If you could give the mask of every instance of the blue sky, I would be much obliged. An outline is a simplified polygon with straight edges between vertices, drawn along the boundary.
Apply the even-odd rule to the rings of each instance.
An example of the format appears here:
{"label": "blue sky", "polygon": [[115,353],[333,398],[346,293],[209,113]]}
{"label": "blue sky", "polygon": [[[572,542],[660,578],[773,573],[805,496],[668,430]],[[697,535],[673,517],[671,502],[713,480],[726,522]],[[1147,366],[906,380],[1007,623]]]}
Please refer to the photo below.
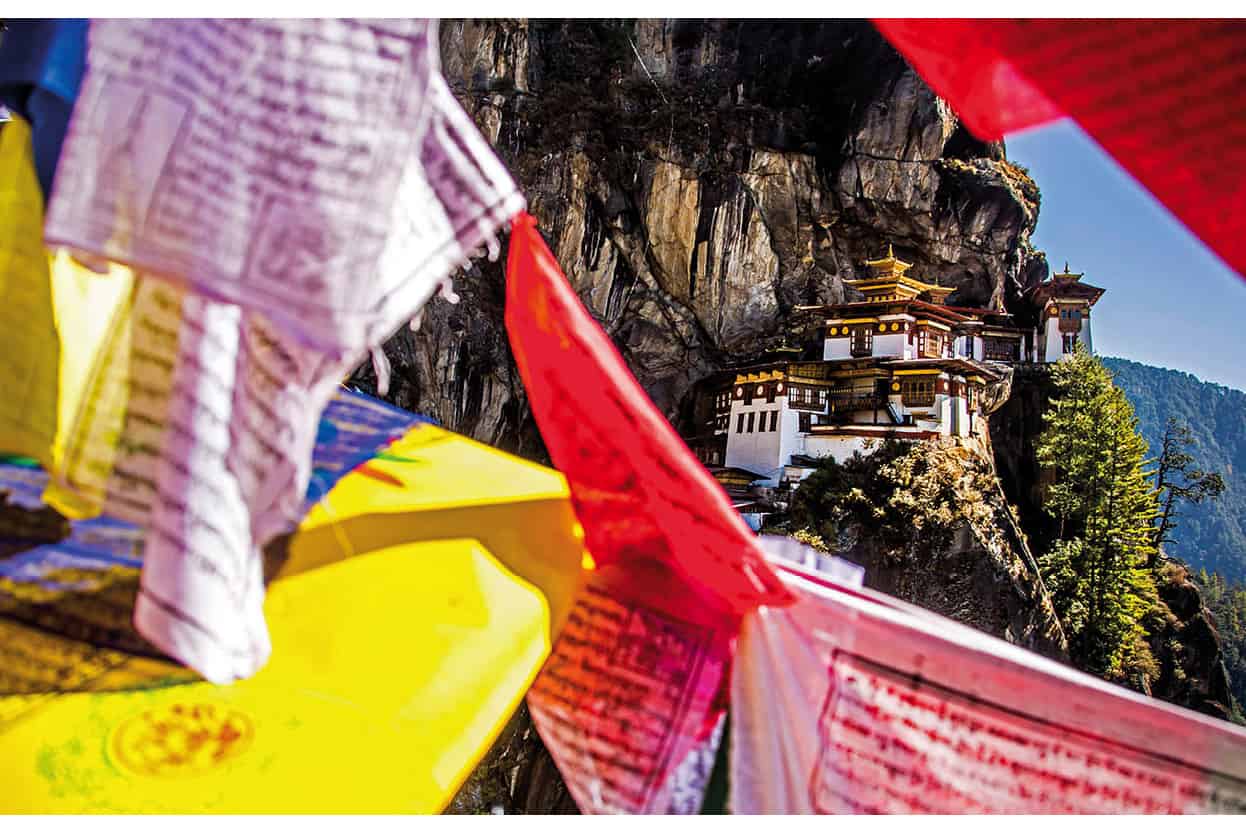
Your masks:
{"label": "blue sky", "polygon": [[1006,137],[1008,158],[1028,168],[1042,191],[1040,215],[1033,243],[1046,253],[1052,268],[1061,269],[1067,259],[1072,271],[1086,273],[1084,280],[1108,290],[1093,310],[1095,352],[1189,372],[1200,378],[1246,391],[1246,284],[1071,121],[1066,120]]}

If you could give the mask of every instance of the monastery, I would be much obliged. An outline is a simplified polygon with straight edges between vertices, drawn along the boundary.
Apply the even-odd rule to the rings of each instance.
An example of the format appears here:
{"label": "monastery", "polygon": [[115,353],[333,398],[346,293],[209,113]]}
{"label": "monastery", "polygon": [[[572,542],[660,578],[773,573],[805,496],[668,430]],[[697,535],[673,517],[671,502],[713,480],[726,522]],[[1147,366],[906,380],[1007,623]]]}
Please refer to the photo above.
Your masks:
{"label": "monastery", "polygon": [[[713,417],[694,449],[730,493],[747,486],[776,487],[797,482],[811,474],[820,457],[842,460],[882,439],[923,440],[939,437],[970,437],[994,408],[1015,364],[1055,362],[1072,353],[1078,343],[1092,350],[1090,310],[1104,291],[1081,281],[1082,273],[1060,272],[1030,290],[1017,312],[947,305],[952,288],[929,283],[907,273],[912,265],[896,258],[889,246],[886,257],[866,262],[870,277],[846,281],[864,300],[796,309],[816,319],[821,358],[816,359],[817,347],[777,350],[770,361],[731,369],[735,378],[713,393]],[[747,500],[739,507],[748,514]]]}

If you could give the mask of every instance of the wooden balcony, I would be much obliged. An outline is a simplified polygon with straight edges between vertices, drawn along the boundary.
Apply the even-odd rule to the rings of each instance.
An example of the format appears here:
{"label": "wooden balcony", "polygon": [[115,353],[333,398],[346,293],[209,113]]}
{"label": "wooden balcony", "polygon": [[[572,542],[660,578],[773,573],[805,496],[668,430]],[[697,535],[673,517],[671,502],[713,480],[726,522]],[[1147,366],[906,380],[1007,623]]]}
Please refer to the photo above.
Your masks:
{"label": "wooden balcony", "polygon": [[830,415],[846,415],[859,411],[884,409],[887,401],[886,397],[873,392],[830,392],[828,400],[828,411]]}

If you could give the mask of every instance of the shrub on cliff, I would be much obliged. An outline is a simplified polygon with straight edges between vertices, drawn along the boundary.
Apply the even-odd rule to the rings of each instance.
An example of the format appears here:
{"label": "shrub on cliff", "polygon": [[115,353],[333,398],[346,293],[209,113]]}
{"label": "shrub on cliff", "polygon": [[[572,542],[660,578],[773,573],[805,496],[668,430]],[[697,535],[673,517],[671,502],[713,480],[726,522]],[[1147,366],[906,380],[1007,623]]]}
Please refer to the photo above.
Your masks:
{"label": "shrub on cliff", "polygon": [[891,560],[901,560],[915,553],[931,555],[946,551],[960,526],[967,523],[984,543],[996,536],[995,508],[990,499],[996,489],[993,476],[974,455],[950,442],[902,443],[888,440],[867,455],[856,454],[842,464],[827,458],[794,492],[789,509],[791,526],[808,540],[817,538],[833,549],[842,534],[856,528],[866,531],[883,545]]}

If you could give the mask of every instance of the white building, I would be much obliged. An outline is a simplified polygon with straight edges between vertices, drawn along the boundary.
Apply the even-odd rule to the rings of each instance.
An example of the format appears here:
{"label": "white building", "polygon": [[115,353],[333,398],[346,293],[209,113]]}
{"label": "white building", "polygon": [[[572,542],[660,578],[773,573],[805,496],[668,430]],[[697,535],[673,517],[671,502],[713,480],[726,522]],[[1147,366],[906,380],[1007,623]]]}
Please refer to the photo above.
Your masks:
{"label": "white building", "polygon": [[1034,342],[1041,361],[1050,363],[1059,361],[1073,353],[1079,343],[1089,352],[1093,352],[1090,310],[1105,291],[1082,281],[1083,273],[1071,273],[1066,261],[1064,272],[1053,274],[1050,280],[1042,282],[1030,292],[1029,297],[1038,312],[1034,335]]}
{"label": "white building", "polygon": [[715,393],[713,428],[717,447],[703,454],[703,460],[717,468],[720,480],[738,490],[749,483],[769,487],[806,478],[821,457],[843,460],[888,438],[914,441],[941,437],[970,438],[995,402],[990,389],[1009,375],[1008,365],[1024,361],[1058,361],[1079,340],[1090,348],[1089,309],[1104,291],[1080,282],[1081,274],[1061,273],[1035,288],[1029,296],[1039,311],[1037,327],[1018,327],[1007,311],[949,306],[945,302],[952,289],[921,281],[906,273],[912,265],[896,259],[890,249],[886,258],[867,262],[871,277],[847,281],[865,300],[838,305],[800,308],[802,312],[822,317],[820,361],[801,361],[785,358],[737,369],[731,386]]}
{"label": "white building", "polygon": [[827,456],[842,461],[857,451],[866,452],[876,443],[885,439],[920,440],[943,436],[969,437],[981,416],[982,390],[1003,375],[979,362],[962,358],[902,358],[872,357],[805,363],[783,362],[743,369],[737,374],[723,418],[716,421],[727,441],[723,466],[753,474],[765,486],[804,478],[812,469],[811,460]]}

